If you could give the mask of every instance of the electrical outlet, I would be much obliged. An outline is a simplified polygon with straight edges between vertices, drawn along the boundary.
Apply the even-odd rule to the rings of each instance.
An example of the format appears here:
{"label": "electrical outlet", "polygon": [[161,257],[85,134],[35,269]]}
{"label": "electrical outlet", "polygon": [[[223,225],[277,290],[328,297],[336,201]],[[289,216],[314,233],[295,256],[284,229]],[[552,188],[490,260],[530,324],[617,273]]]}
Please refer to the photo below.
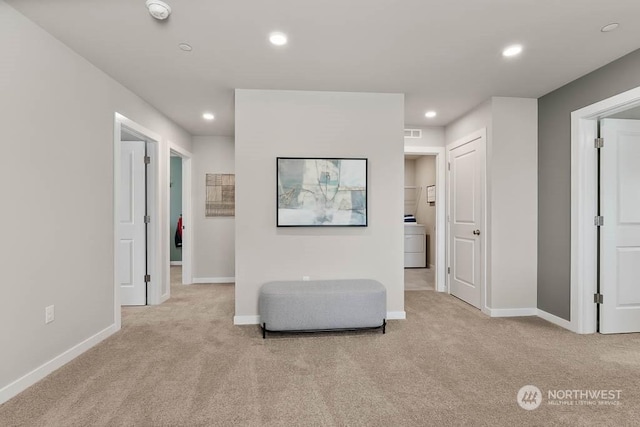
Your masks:
{"label": "electrical outlet", "polygon": [[308,281],[310,280],[310,276],[303,276],[302,279],[304,281]]}
{"label": "electrical outlet", "polygon": [[55,312],[54,305],[50,305],[45,308],[45,324],[47,324],[53,322],[55,318]]}

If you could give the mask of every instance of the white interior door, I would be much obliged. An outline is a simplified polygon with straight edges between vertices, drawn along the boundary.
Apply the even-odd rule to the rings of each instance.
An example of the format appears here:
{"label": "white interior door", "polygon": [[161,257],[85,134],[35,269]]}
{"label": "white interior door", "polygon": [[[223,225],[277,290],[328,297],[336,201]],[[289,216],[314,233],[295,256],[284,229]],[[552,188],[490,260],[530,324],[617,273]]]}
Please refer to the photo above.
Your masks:
{"label": "white interior door", "polygon": [[145,198],[146,187],[145,176],[145,141],[123,141],[121,147],[121,164],[119,224],[119,257],[118,272],[121,291],[121,305],[146,305],[146,251]]}
{"label": "white interior door", "polygon": [[604,225],[600,227],[600,292],[603,297],[603,302],[600,306],[600,333],[613,333],[640,332],[640,120],[603,119],[601,123],[601,135],[604,139],[604,145],[600,152],[600,213],[603,217]]}
{"label": "white interior door", "polygon": [[477,137],[454,148],[449,151],[449,186],[450,190],[449,207],[450,234],[449,245],[450,260],[449,264],[450,270],[449,281],[451,294],[480,309],[483,283],[482,267],[484,254],[482,248],[483,237],[484,193],[485,137]]}

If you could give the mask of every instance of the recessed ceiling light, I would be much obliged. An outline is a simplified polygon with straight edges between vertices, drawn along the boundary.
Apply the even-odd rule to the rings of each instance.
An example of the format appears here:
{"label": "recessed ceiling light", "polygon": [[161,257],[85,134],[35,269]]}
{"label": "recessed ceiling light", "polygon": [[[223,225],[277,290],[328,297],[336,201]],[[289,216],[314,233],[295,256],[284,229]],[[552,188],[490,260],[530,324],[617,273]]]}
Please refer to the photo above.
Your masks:
{"label": "recessed ceiling light", "polygon": [[434,111],[429,111],[425,113],[425,117],[429,118],[433,118],[436,117],[437,113]]}
{"label": "recessed ceiling light", "polygon": [[158,0],[146,0],[146,6],[148,9],[150,14],[156,19],[160,20],[164,20],[168,18],[171,13],[171,9],[169,5],[162,1]]}
{"label": "recessed ceiling light", "polygon": [[617,23],[610,23],[601,28],[601,32],[611,32],[615,30],[619,27],[619,24]]}
{"label": "recessed ceiling light", "polygon": [[269,40],[273,45],[280,46],[287,44],[287,35],[281,32],[274,32],[269,35]]}
{"label": "recessed ceiling light", "polygon": [[208,112],[204,112],[202,116],[205,120],[210,120],[208,121],[214,120],[214,114]]}
{"label": "recessed ceiling light", "polygon": [[523,49],[522,45],[513,45],[509,46],[503,50],[502,55],[506,57],[511,57],[519,55],[522,51]]}
{"label": "recessed ceiling light", "polygon": [[192,46],[186,43],[181,43],[178,45],[181,50],[188,52],[192,51]]}

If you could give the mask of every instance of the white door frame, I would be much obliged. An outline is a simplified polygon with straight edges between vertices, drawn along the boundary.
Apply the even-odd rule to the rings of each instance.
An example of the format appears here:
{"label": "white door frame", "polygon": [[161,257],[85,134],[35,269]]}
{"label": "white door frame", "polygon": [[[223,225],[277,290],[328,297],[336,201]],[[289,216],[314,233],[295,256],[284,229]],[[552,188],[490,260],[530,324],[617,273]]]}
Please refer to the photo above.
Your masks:
{"label": "white door frame", "polygon": [[149,143],[152,148],[148,154],[152,160],[147,175],[147,211],[151,218],[147,236],[147,252],[148,272],[151,276],[151,281],[148,286],[147,304],[159,304],[169,297],[163,299],[162,288],[164,277],[161,267],[163,261],[161,252],[158,250],[160,239],[163,234],[161,228],[160,207],[159,162],[160,144],[161,140],[160,135],[153,132],[120,114],[115,112],[114,129],[114,173],[113,178],[114,260],[114,318],[117,329],[121,328],[121,310],[120,285],[118,277],[119,266],[118,258],[119,234],[118,219],[120,190],[119,186],[120,172],[121,132],[123,128]]}
{"label": "white door frame", "polygon": [[599,119],[640,105],[640,87],[639,87],[571,112],[571,287],[570,330],[582,334],[596,333],[596,306],[593,301],[593,296],[596,291],[597,275],[597,231],[594,225],[594,218],[597,213],[597,154],[594,145]]}
{"label": "white door frame", "polygon": [[445,147],[435,147],[405,146],[404,151],[405,155],[435,155],[436,174],[436,254],[435,273],[436,291],[443,292],[447,292],[448,290],[446,283],[445,265],[446,261],[445,252],[445,207],[446,202],[445,189],[445,176],[446,170],[445,151]]}
{"label": "white door frame", "polygon": [[[488,273],[487,269],[489,256],[487,251],[490,232],[488,225],[488,212],[487,208],[488,204],[487,179],[487,136],[486,128],[482,128],[463,137],[446,146],[447,162],[450,162],[451,150],[477,139],[483,139],[484,143],[485,161],[482,177],[483,199],[482,206],[483,212],[482,237],[481,249],[483,256],[481,264],[482,273],[481,278],[481,311],[485,314],[491,317],[491,310],[488,305],[488,297],[489,293],[487,289],[490,285],[487,279]],[[449,204],[450,200],[450,180],[447,173],[446,188],[447,196],[449,199],[446,208],[446,217],[449,218],[450,212]],[[450,221],[446,221],[446,241],[449,242],[451,230],[450,229]],[[446,264],[448,267],[451,254],[451,248],[447,247],[446,256]],[[447,274],[447,292],[450,292],[449,274]]]}
{"label": "white door frame", "polygon": [[[193,225],[192,216],[192,200],[191,193],[192,179],[191,175],[192,161],[192,154],[183,148],[169,141],[169,155],[167,156],[168,162],[170,162],[171,154],[175,152],[182,160],[182,215],[183,221],[182,242],[182,285],[189,285],[193,283],[192,266],[193,247],[192,232]],[[170,187],[167,190],[167,218],[170,218]],[[166,268],[170,269],[170,247],[168,245],[166,255]],[[168,270],[166,278],[171,276]],[[171,170],[169,165],[167,170]]]}

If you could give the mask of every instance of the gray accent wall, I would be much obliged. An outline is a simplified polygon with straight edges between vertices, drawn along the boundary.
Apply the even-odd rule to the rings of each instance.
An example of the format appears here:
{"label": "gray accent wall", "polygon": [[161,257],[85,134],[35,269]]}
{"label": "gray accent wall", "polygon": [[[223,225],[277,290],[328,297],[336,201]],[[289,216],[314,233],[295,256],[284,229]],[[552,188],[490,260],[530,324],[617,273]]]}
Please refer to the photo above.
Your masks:
{"label": "gray accent wall", "polygon": [[[401,316],[404,312],[403,245],[403,162],[404,95],[398,94],[247,90],[236,90],[236,129],[235,133],[236,189],[236,322],[257,322],[259,288],[263,283],[274,280],[301,280],[304,275],[313,279],[372,279],[380,281],[387,289],[387,309]],[[345,157],[368,158],[368,227],[306,227],[276,228],[276,200],[277,196],[276,159],[280,157]]]}
{"label": "gray accent wall", "polygon": [[[3,207],[0,211],[4,243],[0,248],[3,269],[0,290],[0,403],[54,365],[63,361],[116,331],[114,291],[114,120],[116,111],[162,136],[159,160],[160,188],[168,188],[168,139],[186,150],[191,150],[191,137],[150,105],[0,0],[0,138],[4,149],[0,161],[0,191]],[[45,306],[55,305],[55,321],[49,324],[44,323]],[[169,229],[167,214],[161,211],[158,219],[164,231]],[[160,236],[160,251],[168,251],[168,236]],[[161,206],[168,206],[165,194],[158,201]]]}
{"label": "gray accent wall", "polygon": [[571,112],[634,88],[640,86],[640,49],[629,54],[544,96],[539,99],[539,116],[538,129],[539,135],[538,154],[539,168],[538,219],[538,281],[537,292],[538,308],[569,321],[571,304],[570,285],[571,251],[570,219],[571,201]]}

